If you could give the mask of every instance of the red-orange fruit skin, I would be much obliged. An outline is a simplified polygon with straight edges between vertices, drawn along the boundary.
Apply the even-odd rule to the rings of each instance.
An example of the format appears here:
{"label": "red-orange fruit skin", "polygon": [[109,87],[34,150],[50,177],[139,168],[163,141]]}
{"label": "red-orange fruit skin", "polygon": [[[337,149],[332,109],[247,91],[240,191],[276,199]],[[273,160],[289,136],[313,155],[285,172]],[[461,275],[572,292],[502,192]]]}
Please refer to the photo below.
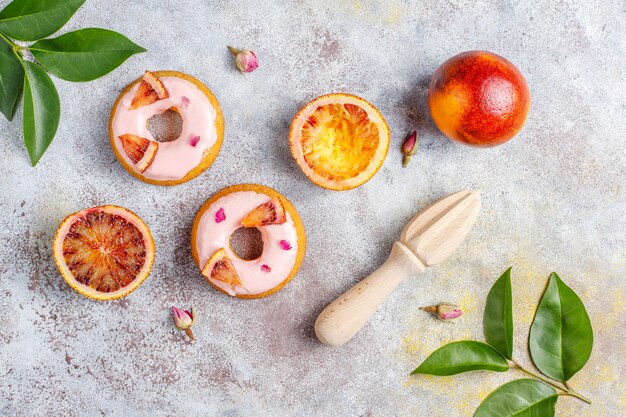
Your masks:
{"label": "red-orange fruit skin", "polygon": [[530,109],[530,92],[524,76],[511,62],[496,54],[485,51],[468,51],[457,55],[444,62],[435,72],[430,83],[428,97],[430,111],[436,125],[447,137],[465,144],[485,147],[499,145],[513,138],[520,130],[524,124]]}

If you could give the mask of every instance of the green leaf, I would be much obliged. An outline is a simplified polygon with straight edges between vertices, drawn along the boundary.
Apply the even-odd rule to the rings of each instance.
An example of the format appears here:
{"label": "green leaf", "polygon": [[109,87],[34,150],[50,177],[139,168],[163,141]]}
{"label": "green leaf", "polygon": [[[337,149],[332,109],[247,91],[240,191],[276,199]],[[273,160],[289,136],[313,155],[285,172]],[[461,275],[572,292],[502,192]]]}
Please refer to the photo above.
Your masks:
{"label": "green leaf", "polygon": [[555,407],[558,396],[557,392],[550,386],[540,381],[532,379],[520,379],[509,382],[503,385],[490,394],[480,405],[474,413],[474,417],[550,417],[555,415]]}
{"label": "green leaf", "polygon": [[25,73],[23,100],[24,101],[23,120],[24,140],[33,166],[35,166],[55,136],[58,127],[60,116],[60,100],[56,89],[52,81],[43,68],[36,64],[28,61],[23,61]]}
{"label": "green leaf", "polygon": [[45,37],[59,30],[83,4],[86,0],[14,0],[0,12],[0,31],[13,38],[24,41],[34,41]]}
{"label": "green leaf", "polygon": [[593,333],[591,323],[585,307],[579,297],[560,279],[556,273],[552,273],[546,290],[541,300],[530,330],[530,351],[533,361],[539,370],[551,378],[562,381],[567,381],[585,365],[591,354],[593,343]]}
{"label": "green leaf", "polygon": [[0,110],[9,121],[13,119],[19,95],[23,85],[24,77],[24,71],[19,59],[15,54],[11,46],[5,41],[0,38]]}
{"label": "green leaf", "polygon": [[487,297],[486,305],[483,317],[483,326],[486,339],[488,343],[502,354],[506,359],[512,359],[513,341],[512,295],[511,284],[511,268],[508,268],[502,275],[493,285]]}
{"label": "green leaf", "polygon": [[504,357],[492,347],[484,343],[473,341],[458,341],[443,346],[432,353],[412,374],[426,374],[442,376],[454,375],[460,373],[475,370],[486,370],[502,372],[507,371],[509,367],[508,363]]}
{"label": "green leaf", "polygon": [[29,48],[32,53],[46,70],[62,79],[70,81],[89,81],[99,78],[115,69],[131,56],[138,53],[145,52],[145,49],[137,45],[121,34],[109,30],[93,28],[88,28],[67,33],[56,38],[38,41]]}

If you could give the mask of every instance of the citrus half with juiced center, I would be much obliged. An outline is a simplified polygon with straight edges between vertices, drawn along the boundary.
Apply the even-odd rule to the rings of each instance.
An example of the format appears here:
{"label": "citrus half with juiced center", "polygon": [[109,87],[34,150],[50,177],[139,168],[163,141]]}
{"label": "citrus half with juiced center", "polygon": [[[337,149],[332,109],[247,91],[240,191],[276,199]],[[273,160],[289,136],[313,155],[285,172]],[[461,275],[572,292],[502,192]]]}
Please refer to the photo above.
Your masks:
{"label": "citrus half with juiced center", "polygon": [[308,103],[297,113],[292,122],[290,130],[290,144],[292,155],[307,177],[318,186],[333,190],[346,190],[358,187],[371,179],[381,166],[387,154],[390,138],[388,126],[382,114],[371,104],[362,98],[348,94],[338,93],[320,96]]}
{"label": "citrus half with juiced center", "polygon": [[54,258],[61,274],[70,286],[83,295],[100,300],[108,300],[124,297],[136,289],[144,281],[151,271],[155,254],[154,240],[145,222],[131,211],[121,207],[109,205],[86,209],[68,216],[60,225],[54,238],[53,247]]}

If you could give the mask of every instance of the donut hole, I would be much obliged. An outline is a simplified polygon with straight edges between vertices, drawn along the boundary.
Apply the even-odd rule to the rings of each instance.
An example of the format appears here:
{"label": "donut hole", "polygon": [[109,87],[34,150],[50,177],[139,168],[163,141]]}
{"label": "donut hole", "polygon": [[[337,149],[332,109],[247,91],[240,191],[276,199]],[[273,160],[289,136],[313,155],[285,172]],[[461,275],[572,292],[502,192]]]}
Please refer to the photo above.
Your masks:
{"label": "donut hole", "polygon": [[244,260],[253,260],[259,258],[263,252],[263,246],[264,244],[261,232],[256,228],[249,228],[241,227],[233,232],[230,238],[230,245],[233,252],[240,258]]}
{"label": "donut hole", "polygon": [[182,132],[183,122],[182,118],[178,112],[172,109],[169,109],[162,113],[155,115],[148,119],[147,126],[152,135],[157,142],[170,142],[179,138]]}

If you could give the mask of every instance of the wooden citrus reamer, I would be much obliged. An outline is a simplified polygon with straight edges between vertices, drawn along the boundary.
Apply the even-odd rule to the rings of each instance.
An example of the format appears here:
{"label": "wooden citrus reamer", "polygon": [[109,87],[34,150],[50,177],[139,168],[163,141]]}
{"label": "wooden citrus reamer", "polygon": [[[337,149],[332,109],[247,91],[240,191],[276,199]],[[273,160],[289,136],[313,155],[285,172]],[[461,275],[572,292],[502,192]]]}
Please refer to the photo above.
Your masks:
{"label": "wooden citrus reamer", "polygon": [[315,333],[322,343],[335,346],[344,344],[356,334],[397,286],[406,278],[423,272],[425,268],[442,262],[458,247],[472,228],[481,206],[479,191],[463,190],[439,200],[418,213],[404,228],[398,241],[394,243],[389,257],[385,263],[369,276],[347,291],[324,309],[316,320]]}

